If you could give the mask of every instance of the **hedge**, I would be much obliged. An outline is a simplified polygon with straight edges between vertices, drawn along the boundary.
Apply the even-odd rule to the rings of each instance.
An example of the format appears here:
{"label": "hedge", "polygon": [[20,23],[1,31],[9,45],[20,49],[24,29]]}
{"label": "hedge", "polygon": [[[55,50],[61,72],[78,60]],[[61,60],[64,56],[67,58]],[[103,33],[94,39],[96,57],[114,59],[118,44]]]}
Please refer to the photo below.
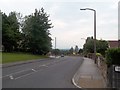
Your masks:
{"label": "hedge", "polygon": [[114,65],[112,64],[116,65],[120,65],[120,48],[111,48],[113,49],[108,49],[106,52],[106,63],[109,65]]}

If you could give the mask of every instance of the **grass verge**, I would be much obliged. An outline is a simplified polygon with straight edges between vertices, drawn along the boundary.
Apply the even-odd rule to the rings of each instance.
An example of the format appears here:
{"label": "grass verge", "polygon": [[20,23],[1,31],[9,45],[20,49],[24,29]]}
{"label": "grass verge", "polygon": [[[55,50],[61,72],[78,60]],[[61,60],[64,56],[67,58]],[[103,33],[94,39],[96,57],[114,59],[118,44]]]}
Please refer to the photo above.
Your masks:
{"label": "grass verge", "polygon": [[[2,53],[2,63],[7,63],[16,62],[23,61],[34,60],[38,59],[47,58],[47,56],[39,55],[35,55],[22,53]],[[0,61],[0,63],[1,63],[1,62]]]}

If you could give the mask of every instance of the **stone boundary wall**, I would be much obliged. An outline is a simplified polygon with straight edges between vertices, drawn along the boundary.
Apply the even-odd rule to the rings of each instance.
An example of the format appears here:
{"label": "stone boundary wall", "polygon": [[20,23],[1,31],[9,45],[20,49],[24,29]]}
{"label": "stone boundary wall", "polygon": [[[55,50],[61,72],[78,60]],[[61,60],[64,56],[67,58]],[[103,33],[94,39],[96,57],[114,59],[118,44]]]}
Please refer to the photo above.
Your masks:
{"label": "stone boundary wall", "polygon": [[104,79],[107,85],[107,64],[105,62],[105,58],[101,57],[103,56],[98,56],[97,59],[97,63],[96,63]]}

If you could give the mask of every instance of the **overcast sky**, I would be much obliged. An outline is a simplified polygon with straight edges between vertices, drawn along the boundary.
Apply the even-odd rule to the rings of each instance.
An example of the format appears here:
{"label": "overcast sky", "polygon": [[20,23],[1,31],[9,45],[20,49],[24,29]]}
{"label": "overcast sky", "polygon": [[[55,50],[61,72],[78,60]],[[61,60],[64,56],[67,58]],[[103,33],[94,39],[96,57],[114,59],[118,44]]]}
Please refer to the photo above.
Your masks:
{"label": "overcast sky", "polygon": [[[68,49],[72,47],[73,46],[74,48],[76,44],[80,48],[82,48],[86,38],[90,36],[93,36],[94,32],[92,31],[94,30],[93,25],[93,12],[91,11],[80,11],[80,8],[92,8],[96,10],[97,12],[97,39],[110,40],[117,40],[118,38],[118,2],[119,0],[77,0],[59,0],[61,1],[55,0],[0,0],[0,7],[1,11],[6,13],[7,14],[11,12],[12,11],[14,11],[22,13],[24,16],[33,13],[36,8],[39,9],[42,7],[45,9],[45,12],[50,15],[49,20],[50,18],[52,25],[53,23],[54,28],[50,29],[51,36],[53,40],[52,39],[53,49],[54,47],[54,39],[56,36],[57,40],[57,48],[62,49]],[[83,38],[85,39],[80,39]]]}

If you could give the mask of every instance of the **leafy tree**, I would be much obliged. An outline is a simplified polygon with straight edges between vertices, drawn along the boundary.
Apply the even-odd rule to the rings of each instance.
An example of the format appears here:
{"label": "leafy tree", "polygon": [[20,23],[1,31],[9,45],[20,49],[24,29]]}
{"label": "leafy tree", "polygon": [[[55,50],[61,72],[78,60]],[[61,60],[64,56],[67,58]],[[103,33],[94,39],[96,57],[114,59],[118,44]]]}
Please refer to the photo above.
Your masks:
{"label": "leafy tree", "polygon": [[98,42],[97,40],[97,52],[103,54],[101,55],[105,56],[105,51],[107,50],[108,46],[108,45],[107,41],[103,40],[99,40]]}
{"label": "leafy tree", "polygon": [[67,49],[62,49],[60,50],[61,54],[65,55],[69,54],[69,50]]}
{"label": "leafy tree", "polygon": [[83,49],[79,49],[79,53],[78,51],[79,54],[83,53]]}
{"label": "leafy tree", "polygon": [[70,54],[73,54],[74,50],[72,46],[69,51]]}
{"label": "leafy tree", "polygon": [[83,47],[84,47],[84,52],[89,53],[93,53],[94,51],[94,41],[92,37],[88,37],[86,40],[86,42]]}
{"label": "leafy tree", "polygon": [[78,46],[76,44],[75,49],[75,54],[78,54],[79,50]]}
{"label": "leafy tree", "polygon": [[11,12],[8,17],[5,13],[3,14],[2,12],[2,36],[3,38],[2,43],[4,47],[4,51],[8,52],[15,51],[17,49],[18,43],[20,38],[19,25],[16,15],[16,12]]}
{"label": "leafy tree", "polygon": [[[107,51],[108,45],[107,41],[103,40],[96,40],[96,50],[97,52],[102,54],[104,57],[105,54],[106,49]],[[86,43],[84,45],[84,53],[94,53],[94,41],[93,37],[89,37],[86,39]]]}
{"label": "leafy tree", "polygon": [[60,55],[61,53],[62,52],[58,49],[52,49],[52,54],[56,55]]}
{"label": "leafy tree", "polygon": [[23,30],[22,28],[23,37],[26,39],[22,42],[24,42],[23,48],[27,49],[26,50],[31,52],[35,54],[44,54],[48,53],[51,49],[51,36],[50,38],[49,34],[50,36],[49,29],[53,27],[52,25],[51,27],[52,23],[48,23],[51,21],[48,18],[50,17],[45,13],[43,8],[40,9],[42,10],[37,10],[36,8],[34,13],[30,15],[25,17],[25,20],[23,26]]}

